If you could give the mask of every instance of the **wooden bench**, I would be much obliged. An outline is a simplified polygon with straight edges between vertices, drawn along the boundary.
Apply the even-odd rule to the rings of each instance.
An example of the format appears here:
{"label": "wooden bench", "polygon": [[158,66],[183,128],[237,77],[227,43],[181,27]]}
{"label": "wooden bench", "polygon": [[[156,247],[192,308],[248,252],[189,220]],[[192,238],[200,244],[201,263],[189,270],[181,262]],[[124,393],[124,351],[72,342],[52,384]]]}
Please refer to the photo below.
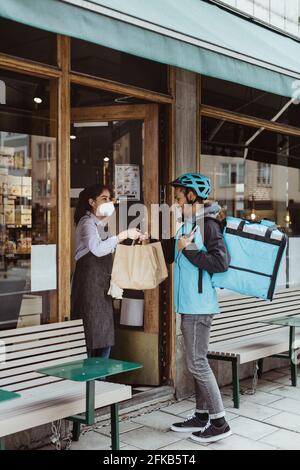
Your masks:
{"label": "wooden bench", "polygon": [[[58,365],[87,358],[87,352],[83,324],[81,320],[9,330],[0,332],[0,348],[6,350],[6,360],[0,360],[0,389],[19,393],[21,398],[0,402],[0,437],[2,448],[4,448],[4,438],[11,434],[62,419],[72,417],[86,411],[86,384],[57,378],[37,373],[37,369]],[[95,384],[95,408],[111,405],[112,443],[118,442],[118,403],[131,398],[131,386],[98,381]],[[73,438],[78,441],[80,432],[80,425],[75,421],[73,425]]]}
{"label": "wooden bench", "polygon": [[[262,371],[263,359],[269,357],[288,357],[281,355],[289,350],[289,328],[279,326],[260,323],[260,321],[287,316],[300,316],[300,289],[287,289],[277,293],[273,302],[269,303],[262,300],[245,297],[225,297],[220,301],[221,309],[221,314],[216,316],[213,322],[209,350],[209,359],[228,361],[232,363],[233,388],[233,399],[235,408],[239,408],[240,391],[239,387],[240,365],[254,361],[259,361],[261,377]],[[296,386],[297,372],[297,365],[291,360],[292,385]],[[296,332],[294,350],[300,349],[300,332]]]}

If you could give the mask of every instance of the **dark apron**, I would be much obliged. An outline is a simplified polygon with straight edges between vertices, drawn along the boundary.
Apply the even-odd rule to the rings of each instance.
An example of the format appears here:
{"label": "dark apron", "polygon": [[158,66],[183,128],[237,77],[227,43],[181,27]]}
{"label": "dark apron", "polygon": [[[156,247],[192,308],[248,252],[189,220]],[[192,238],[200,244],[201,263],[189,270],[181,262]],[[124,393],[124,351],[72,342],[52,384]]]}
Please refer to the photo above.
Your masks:
{"label": "dark apron", "polygon": [[111,296],[107,295],[109,288],[112,269],[112,254],[101,257],[96,257],[90,251],[77,261],[72,284],[71,309],[71,319],[83,319],[87,346],[88,349],[98,349],[113,346],[115,341],[114,332],[114,324],[112,300]]}

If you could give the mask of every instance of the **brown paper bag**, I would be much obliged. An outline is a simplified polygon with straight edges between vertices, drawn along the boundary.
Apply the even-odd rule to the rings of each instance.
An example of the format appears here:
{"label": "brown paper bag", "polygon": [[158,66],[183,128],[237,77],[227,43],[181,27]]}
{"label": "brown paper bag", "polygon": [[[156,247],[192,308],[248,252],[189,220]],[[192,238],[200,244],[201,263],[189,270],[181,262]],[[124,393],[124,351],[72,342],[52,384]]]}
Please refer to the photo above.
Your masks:
{"label": "brown paper bag", "polygon": [[118,245],[115,254],[111,281],[123,289],[145,290],[157,287],[168,275],[167,269],[160,241],[155,243],[146,245]]}

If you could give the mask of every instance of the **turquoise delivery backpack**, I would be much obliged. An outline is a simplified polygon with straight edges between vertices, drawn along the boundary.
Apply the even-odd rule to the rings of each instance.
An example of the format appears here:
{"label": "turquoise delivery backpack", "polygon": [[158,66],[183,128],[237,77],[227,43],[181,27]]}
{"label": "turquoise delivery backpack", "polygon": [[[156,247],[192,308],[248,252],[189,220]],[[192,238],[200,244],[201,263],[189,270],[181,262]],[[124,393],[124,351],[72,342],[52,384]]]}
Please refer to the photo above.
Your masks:
{"label": "turquoise delivery backpack", "polygon": [[279,270],[287,245],[287,236],[279,230],[277,226],[272,222],[265,219],[260,222],[253,222],[248,220],[231,217],[227,217],[223,235],[231,260],[228,272],[212,274],[213,287],[227,289],[248,296],[256,297],[266,300],[273,300]]}

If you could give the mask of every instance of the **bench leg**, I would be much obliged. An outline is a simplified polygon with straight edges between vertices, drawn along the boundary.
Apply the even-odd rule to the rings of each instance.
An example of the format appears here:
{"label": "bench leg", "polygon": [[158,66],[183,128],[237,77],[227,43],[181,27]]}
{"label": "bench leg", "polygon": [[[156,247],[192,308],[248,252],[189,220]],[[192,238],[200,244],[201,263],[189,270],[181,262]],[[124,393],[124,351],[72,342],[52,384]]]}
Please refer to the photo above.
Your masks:
{"label": "bench leg", "polygon": [[0,450],[5,450],[5,437],[0,437]]}
{"label": "bench leg", "polygon": [[262,379],[263,373],[263,369],[264,359],[260,359],[258,362],[258,378],[261,379]]}
{"label": "bench leg", "polygon": [[232,360],[232,370],[233,390],[233,397],[234,407],[238,409],[240,406],[240,393],[239,374],[239,363],[237,359],[233,359],[235,360]]}
{"label": "bench leg", "polygon": [[291,365],[291,379],[292,385],[293,387],[297,387],[297,361],[295,359],[296,354],[294,352],[294,357],[292,359],[290,363]]}
{"label": "bench leg", "polygon": [[81,424],[78,422],[74,421],[73,423],[72,436],[72,440],[77,442],[78,441],[79,441],[81,430]]}
{"label": "bench leg", "polygon": [[297,385],[297,354],[295,348],[294,350],[295,344],[295,327],[290,327],[289,342],[289,351],[291,370],[291,378],[292,386],[296,387]]}
{"label": "bench leg", "polygon": [[112,450],[119,450],[120,445],[119,442],[119,407],[118,403],[111,405],[111,446]]}

